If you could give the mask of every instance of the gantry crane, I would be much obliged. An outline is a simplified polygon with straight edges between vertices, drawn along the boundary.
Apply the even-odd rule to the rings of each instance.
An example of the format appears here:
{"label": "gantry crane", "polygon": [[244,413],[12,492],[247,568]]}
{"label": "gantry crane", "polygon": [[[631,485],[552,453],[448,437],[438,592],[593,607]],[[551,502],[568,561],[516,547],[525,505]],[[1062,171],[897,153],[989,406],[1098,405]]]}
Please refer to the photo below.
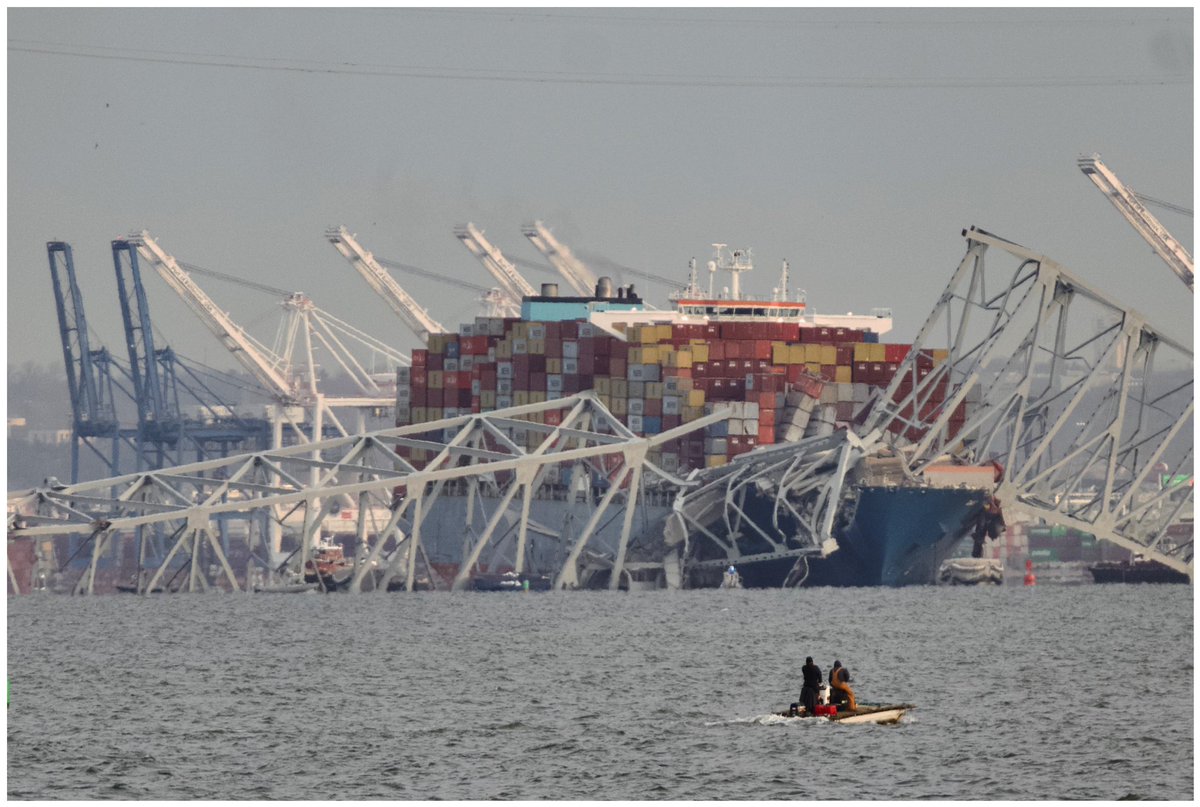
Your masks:
{"label": "gantry crane", "polygon": [[518,271],[513,263],[507,260],[500,251],[484,237],[483,232],[469,222],[455,229],[455,235],[464,245],[483,265],[488,272],[499,282],[508,310],[505,315],[514,316],[519,314],[523,296],[535,296],[538,292]]}
{"label": "gantry crane", "polygon": [[1101,160],[1098,154],[1078,158],[1078,166],[1106,196],[1114,206],[1150,245],[1155,252],[1192,291],[1194,283],[1194,266],[1192,256],[1142,204],[1140,200],[1145,198],[1123,184]]}
{"label": "gantry crane", "polygon": [[[113,379],[113,368],[123,371],[104,346],[93,349],[90,343],[81,290],[76,279],[72,250],[69,244],[59,241],[47,242],[49,264],[65,363],[72,414],[71,467],[71,482],[78,482],[80,448],[85,445],[104,462],[112,476],[120,473],[120,442],[132,442],[137,430],[121,428],[118,418],[113,391],[119,389],[132,399],[133,395]],[[109,441],[107,452],[98,447],[98,441]]]}
{"label": "gantry crane", "polygon": [[590,269],[574,256],[568,248],[557,241],[540,220],[522,227],[522,232],[551,263],[578,296],[592,297],[595,293],[597,279]]}
{"label": "gantry crane", "polygon": [[[308,296],[300,292],[285,293],[283,301],[284,315],[272,350],[253,338],[218,307],[171,255],[164,251],[145,230],[127,238],[201,320],[276,401],[272,415],[272,448],[282,447],[284,422],[300,442],[318,442],[329,433],[344,436],[350,433],[335,414],[335,408],[351,408],[359,415],[354,431],[366,432],[366,413],[383,411],[394,405],[394,390],[384,390],[342,343],[339,334],[351,338],[394,364],[387,376],[394,380],[394,365],[408,362],[399,352],[318,308]],[[365,394],[355,397],[328,397],[320,391],[315,348],[325,348]],[[271,552],[280,551],[278,524],[272,523]],[[322,475],[320,467],[312,466],[309,483],[315,485]],[[309,545],[304,542],[300,560],[301,566],[307,561]],[[318,530],[306,527],[306,534],[319,538]],[[302,351],[301,361],[292,360],[297,351]]]}
{"label": "gantry crane", "polygon": [[[197,461],[217,456],[227,456],[231,451],[264,450],[269,447],[269,427],[264,420],[239,416],[213,389],[215,380],[228,385],[230,380],[211,370],[194,368],[168,346],[156,348],[148,300],[141,277],[137,248],[131,241],[120,239],[111,242],[111,246],[130,364],[130,375],[138,410],[138,470],[162,468],[170,453],[174,464],[183,463],[186,450],[194,448]],[[181,390],[209,413],[209,417],[187,418],[181,408]]]}
{"label": "gantry crane", "polygon": [[355,268],[367,282],[388,304],[424,345],[430,334],[445,332],[445,328],[430,316],[428,312],[411,297],[379,263],[371,253],[363,248],[344,225],[327,229],[326,237],[335,247]]}

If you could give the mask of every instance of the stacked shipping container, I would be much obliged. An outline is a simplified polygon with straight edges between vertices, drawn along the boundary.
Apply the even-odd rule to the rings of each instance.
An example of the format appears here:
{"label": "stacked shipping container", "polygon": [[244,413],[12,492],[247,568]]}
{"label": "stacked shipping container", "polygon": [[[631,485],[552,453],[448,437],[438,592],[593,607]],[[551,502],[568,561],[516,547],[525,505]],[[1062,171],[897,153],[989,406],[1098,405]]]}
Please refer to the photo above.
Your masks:
{"label": "stacked shipping container", "polygon": [[[667,471],[717,466],[758,446],[829,431],[859,415],[873,387],[886,387],[911,348],[905,344],[879,344],[874,333],[852,329],[807,327],[785,322],[714,322],[699,324],[660,323],[628,326],[621,340],[584,321],[527,322],[518,319],[478,318],[455,334],[431,334],[426,349],[413,351],[411,368],[401,368],[398,379],[397,424],[404,425],[562,398],[583,390],[593,390],[606,407],[636,434],[654,435],[690,422],[723,406],[732,410],[728,420],[669,443],[651,459]],[[944,350],[919,354],[915,370],[921,379],[946,357]],[[557,426],[561,412],[530,415],[527,419]],[[945,385],[933,391],[925,416],[944,399]],[[949,422],[952,435],[962,423],[966,412],[961,405]],[[897,392],[898,399],[912,389],[907,377]]]}

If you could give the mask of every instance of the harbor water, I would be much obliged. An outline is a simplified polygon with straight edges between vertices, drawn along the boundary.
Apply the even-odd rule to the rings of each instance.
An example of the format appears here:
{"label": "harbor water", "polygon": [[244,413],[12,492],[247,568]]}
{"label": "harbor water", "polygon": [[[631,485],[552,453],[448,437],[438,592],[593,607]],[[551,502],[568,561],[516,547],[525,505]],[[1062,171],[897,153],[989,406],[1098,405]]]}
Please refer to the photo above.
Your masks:
{"label": "harbor water", "polygon": [[[682,592],[318,595],[202,595],[148,598],[27,596],[8,598],[7,794],[10,799],[1053,799],[1193,799],[1194,740],[1193,593],[1192,586],[1083,586],[687,591]],[[808,654],[827,672],[835,658],[850,668],[859,701],[912,702],[916,709],[896,726],[846,726],[821,721],[777,721],[769,715],[798,697],[800,667]]]}

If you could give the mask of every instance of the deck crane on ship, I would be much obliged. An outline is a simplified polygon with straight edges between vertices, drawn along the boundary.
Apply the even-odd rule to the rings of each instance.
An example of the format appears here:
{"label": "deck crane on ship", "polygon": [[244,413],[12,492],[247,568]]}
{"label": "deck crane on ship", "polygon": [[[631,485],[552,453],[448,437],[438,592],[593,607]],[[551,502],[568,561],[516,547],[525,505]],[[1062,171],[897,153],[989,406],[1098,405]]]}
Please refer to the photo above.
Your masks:
{"label": "deck crane on ship", "polygon": [[455,235],[472,254],[477,258],[500,285],[501,292],[504,296],[504,316],[519,316],[522,298],[526,296],[535,296],[538,292],[519,272],[513,263],[506,258],[484,235],[471,221],[466,224],[455,228]]}

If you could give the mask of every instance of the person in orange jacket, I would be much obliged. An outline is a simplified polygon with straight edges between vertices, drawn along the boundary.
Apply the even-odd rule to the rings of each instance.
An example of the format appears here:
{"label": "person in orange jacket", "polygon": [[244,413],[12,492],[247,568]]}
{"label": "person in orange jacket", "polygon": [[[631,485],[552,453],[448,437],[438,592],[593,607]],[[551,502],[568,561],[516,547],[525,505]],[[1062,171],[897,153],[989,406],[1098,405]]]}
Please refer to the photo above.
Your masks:
{"label": "person in orange jacket", "polygon": [[843,666],[840,661],[835,661],[830,673],[829,680],[831,691],[831,702],[838,705],[841,711],[841,704],[846,704],[846,708],[852,712],[856,710],[856,700],[853,690],[849,687],[850,676],[847,668]]}

